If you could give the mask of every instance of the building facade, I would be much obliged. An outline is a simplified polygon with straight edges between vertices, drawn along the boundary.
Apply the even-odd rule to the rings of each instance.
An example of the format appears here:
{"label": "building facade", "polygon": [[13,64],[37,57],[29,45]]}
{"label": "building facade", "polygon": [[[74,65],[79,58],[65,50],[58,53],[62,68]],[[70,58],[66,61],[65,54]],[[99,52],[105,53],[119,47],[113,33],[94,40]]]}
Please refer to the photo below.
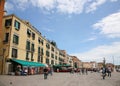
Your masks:
{"label": "building facade", "polygon": [[[13,14],[11,15],[7,15],[3,17],[2,27],[2,31],[3,35],[2,42],[0,44],[1,45],[0,49],[1,49],[5,50],[0,54],[2,54],[4,58],[0,63],[3,65],[0,68],[1,71],[2,69],[1,73],[6,74],[7,74],[15,69],[12,69],[15,67],[13,61],[10,61],[13,59],[20,60],[28,62],[33,62],[46,64],[52,66],[50,65],[63,64],[71,64],[72,67],[73,63],[73,62],[70,56],[67,55],[66,51],[58,49],[56,43],[54,41],[50,41],[48,40],[43,36],[42,35],[40,31],[39,31],[27,21],[23,20],[22,20]],[[78,64],[76,65],[79,65],[78,61],[77,62]]]}
{"label": "building facade", "polygon": [[81,60],[79,60],[76,56],[72,56],[73,63],[73,67],[76,68],[81,68],[82,67],[82,63]]}
{"label": "building facade", "polygon": [[4,26],[2,26],[3,20],[4,10],[4,6],[5,0],[0,0],[0,74],[3,73],[3,69],[4,71],[3,67],[4,65],[3,64],[4,60],[3,57],[4,59],[3,55],[5,50],[2,45],[3,37],[3,31],[2,27]]}

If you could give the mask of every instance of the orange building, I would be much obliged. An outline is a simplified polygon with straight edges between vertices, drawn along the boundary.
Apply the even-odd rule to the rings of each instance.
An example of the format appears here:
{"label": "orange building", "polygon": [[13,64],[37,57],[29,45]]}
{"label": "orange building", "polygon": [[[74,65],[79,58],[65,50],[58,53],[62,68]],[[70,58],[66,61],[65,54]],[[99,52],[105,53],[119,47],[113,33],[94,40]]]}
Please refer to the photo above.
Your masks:
{"label": "orange building", "polygon": [[82,63],[81,60],[79,60],[76,56],[72,56],[73,63],[73,67],[77,68],[81,68],[82,67]]}
{"label": "orange building", "polygon": [[4,50],[2,46],[2,41],[3,43],[2,39],[3,41],[3,31],[2,26],[3,22],[2,24],[4,13],[4,8],[5,0],[0,0],[0,74],[2,74],[4,69],[3,68],[3,56]]}
{"label": "orange building", "polygon": [[2,41],[1,37],[3,36],[2,33],[2,23],[4,12],[4,6],[5,0],[0,0],[0,42],[2,42],[1,39]]}

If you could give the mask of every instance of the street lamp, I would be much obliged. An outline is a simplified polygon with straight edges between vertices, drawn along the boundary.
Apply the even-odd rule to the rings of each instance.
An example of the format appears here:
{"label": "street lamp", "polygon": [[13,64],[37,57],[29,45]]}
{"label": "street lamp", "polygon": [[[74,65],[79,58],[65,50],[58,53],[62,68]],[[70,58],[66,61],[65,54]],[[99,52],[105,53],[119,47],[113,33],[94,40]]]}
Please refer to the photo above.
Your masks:
{"label": "street lamp", "polygon": [[105,67],[105,66],[106,61],[104,57],[103,62],[103,67]]}

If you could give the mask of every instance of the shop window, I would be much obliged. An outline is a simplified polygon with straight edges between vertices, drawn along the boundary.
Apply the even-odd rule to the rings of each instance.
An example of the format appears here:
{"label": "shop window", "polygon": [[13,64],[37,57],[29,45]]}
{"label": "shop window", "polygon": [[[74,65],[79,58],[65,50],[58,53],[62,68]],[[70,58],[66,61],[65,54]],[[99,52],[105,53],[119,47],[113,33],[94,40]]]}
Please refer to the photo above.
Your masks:
{"label": "shop window", "polygon": [[15,19],[14,26],[16,30],[19,30],[20,28],[20,23],[16,20]]}
{"label": "shop window", "polygon": [[17,58],[17,56],[18,50],[14,48],[12,48],[12,58]]}
{"label": "shop window", "polygon": [[13,43],[18,44],[19,42],[19,36],[18,36],[14,34],[13,37]]}

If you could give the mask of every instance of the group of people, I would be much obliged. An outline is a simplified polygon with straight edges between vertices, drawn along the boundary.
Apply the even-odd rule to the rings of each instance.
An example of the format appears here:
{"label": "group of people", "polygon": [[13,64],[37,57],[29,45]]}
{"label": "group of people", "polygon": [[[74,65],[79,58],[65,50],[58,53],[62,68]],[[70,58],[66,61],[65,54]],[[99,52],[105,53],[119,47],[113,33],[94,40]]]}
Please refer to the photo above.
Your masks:
{"label": "group of people", "polygon": [[102,77],[104,80],[106,76],[111,77],[112,68],[109,66],[110,67],[105,68],[107,67],[103,67],[102,70]]}
{"label": "group of people", "polygon": [[88,69],[86,68],[82,68],[76,69],[72,68],[70,72],[71,73],[73,74],[75,72],[80,74],[84,74],[82,75],[86,74],[87,76],[88,72]]}

